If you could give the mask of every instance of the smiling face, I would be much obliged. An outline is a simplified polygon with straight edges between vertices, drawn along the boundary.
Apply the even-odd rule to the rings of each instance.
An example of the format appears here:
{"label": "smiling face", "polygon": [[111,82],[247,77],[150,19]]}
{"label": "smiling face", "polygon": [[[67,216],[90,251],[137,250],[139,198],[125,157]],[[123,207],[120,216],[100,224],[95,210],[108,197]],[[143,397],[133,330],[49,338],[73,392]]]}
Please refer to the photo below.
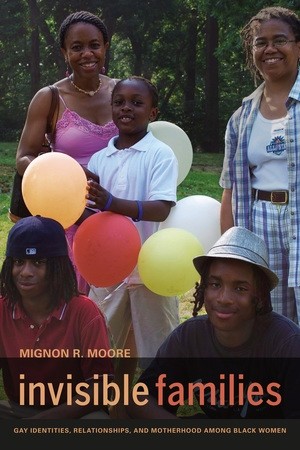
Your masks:
{"label": "smiling face", "polygon": [[294,81],[298,68],[298,61],[300,57],[300,42],[288,42],[284,45],[276,48],[272,43],[279,39],[285,39],[288,41],[295,41],[295,37],[289,25],[281,20],[272,19],[263,22],[258,26],[253,37],[253,46],[257,43],[267,43],[267,46],[261,48],[253,47],[253,60],[255,65],[265,80],[275,81],[284,78],[290,78]]}
{"label": "smiling face", "polygon": [[96,26],[86,23],[81,22],[71,25],[65,37],[65,48],[61,49],[64,56],[73,70],[78,76],[82,76],[99,74],[105,62],[105,55],[108,47],[108,43],[104,43],[104,38],[102,33]]}
{"label": "smiling face", "polygon": [[46,259],[28,259],[14,258],[12,273],[12,276],[16,287],[23,299],[30,298],[37,298],[42,295],[47,290],[48,282],[46,281],[47,261]]}
{"label": "smiling face", "polygon": [[256,313],[256,307],[257,299],[255,275],[252,264],[239,260],[218,258],[213,261],[210,266],[206,284],[205,285],[204,302],[206,311],[215,330],[215,333],[218,339],[223,345],[230,346],[236,346],[240,345],[248,339],[251,333]]}
{"label": "smiling face", "polygon": [[113,120],[119,130],[119,142],[122,148],[131,146],[143,138],[147,132],[148,124],[156,118],[157,114],[157,107],[153,105],[153,95],[151,90],[146,81],[138,79],[127,79],[119,82],[116,86],[113,92],[112,103],[112,112]]}

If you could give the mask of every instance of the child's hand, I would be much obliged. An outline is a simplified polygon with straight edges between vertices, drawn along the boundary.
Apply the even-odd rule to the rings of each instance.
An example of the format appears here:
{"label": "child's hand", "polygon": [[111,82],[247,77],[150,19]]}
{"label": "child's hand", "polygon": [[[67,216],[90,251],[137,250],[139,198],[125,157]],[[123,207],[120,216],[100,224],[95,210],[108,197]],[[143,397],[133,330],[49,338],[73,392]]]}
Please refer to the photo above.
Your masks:
{"label": "child's hand", "polygon": [[88,187],[87,185],[88,192],[86,196],[87,200],[86,206],[95,208],[95,207],[100,210],[104,209],[105,206],[110,195],[109,192],[102,188],[100,184],[92,180],[88,180]]}
{"label": "child's hand", "polygon": [[86,168],[87,167],[81,166],[83,169],[85,173],[88,180],[90,179],[95,181],[99,183],[99,179],[98,175],[95,174]]}

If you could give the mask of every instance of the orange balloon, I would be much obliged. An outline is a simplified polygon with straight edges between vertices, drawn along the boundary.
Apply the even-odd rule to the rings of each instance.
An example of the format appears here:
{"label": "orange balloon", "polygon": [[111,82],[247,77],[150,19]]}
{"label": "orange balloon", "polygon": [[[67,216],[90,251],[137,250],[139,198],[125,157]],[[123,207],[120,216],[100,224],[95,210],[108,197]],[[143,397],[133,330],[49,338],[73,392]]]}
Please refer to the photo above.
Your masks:
{"label": "orange balloon", "polygon": [[108,287],[120,282],[130,274],[136,266],[141,244],[140,236],[138,231],[132,220],[127,217],[107,211],[94,214],[84,221],[79,227],[74,237],[73,246],[73,252],[75,264],[82,275],[89,283],[97,287]]}
{"label": "orange balloon", "polygon": [[76,160],[68,155],[58,152],[51,152],[41,155],[32,161],[26,169],[22,181],[22,191],[25,203],[32,215],[39,215],[54,219],[60,223],[65,228],[74,224],[79,218],[83,212],[86,204],[87,180],[84,170]]}

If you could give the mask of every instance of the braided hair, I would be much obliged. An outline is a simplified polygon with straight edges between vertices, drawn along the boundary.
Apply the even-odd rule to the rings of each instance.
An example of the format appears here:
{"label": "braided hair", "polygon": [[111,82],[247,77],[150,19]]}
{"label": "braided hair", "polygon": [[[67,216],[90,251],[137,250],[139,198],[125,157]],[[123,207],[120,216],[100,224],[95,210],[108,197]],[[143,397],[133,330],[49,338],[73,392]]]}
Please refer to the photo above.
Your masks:
{"label": "braided hair", "polygon": [[[270,292],[270,283],[266,274],[257,266],[253,266],[255,285],[256,283],[256,289],[259,294],[256,298],[256,315],[262,315],[271,312],[273,308],[272,308]],[[205,295],[205,291],[211,265],[215,258],[208,258],[203,265],[201,270],[201,274],[200,283],[196,282],[195,286],[195,290],[193,294],[194,300],[191,301],[194,305],[192,313],[193,317],[197,316],[204,304]]]}
{"label": "braided hair", "polygon": [[59,40],[61,48],[65,48],[65,42],[66,36],[68,31],[71,26],[77,23],[85,23],[93,25],[99,29],[103,36],[104,44],[108,43],[108,32],[106,26],[102,20],[97,16],[87,11],[80,11],[71,14],[65,18],[60,27],[59,32]]}
{"label": "braided hair", "polygon": [[253,39],[255,34],[261,23],[273,19],[279,20],[286,23],[291,29],[295,37],[296,42],[300,41],[300,19],[296,13],[289,9],[278,6],[262,8],[256,15],[252,17],[246,25],[242,29],[240,33],[243,40],[243,46],[246,56],[246,66],[250,71],[254,78],[255,83],[262,80],[262,76],[253,61]]}
{"label": "braided hair", "polygon": [[[61,301],[69,302],[73,297],[79,295],[77,284],[77,280],[74,268],[69,256],[58,256],[56,257],[47,258],[46,269],[46,280],[48,283],[48,288],[51,301],[54,308],[59,305]],[[14,257],[6,257],[3,263],[0,276],[0,292],[1,296],[7,299],[10,305],[13,305],[21,301],[21,296],[13,280],[12,272],[14,261]]]}

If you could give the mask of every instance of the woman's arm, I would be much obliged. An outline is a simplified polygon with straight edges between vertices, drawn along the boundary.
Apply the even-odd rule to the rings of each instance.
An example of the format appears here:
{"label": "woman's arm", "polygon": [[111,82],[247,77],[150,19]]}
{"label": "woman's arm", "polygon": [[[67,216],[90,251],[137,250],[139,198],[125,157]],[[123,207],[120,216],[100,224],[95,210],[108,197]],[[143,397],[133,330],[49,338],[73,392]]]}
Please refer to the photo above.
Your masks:
{"label": "woman's arm", "polygon": [[17,149],[16,158],[16,164],[18,172],[23,175],[25,170],[32,160],[36,158],[42,151],[42,145],[44,141],[47,125],[47,119],[51,105],[52,93],[48,87],[44,87],[35,94],[29,105],[26,119]]}
{"label": "woman's arm", "polygon": [[220,220],[221,233],[223,234],[223,233],[234,225],[234,223],[232,211],[232,190],[230,189],[224,189],[223,191],[221,203]]}

